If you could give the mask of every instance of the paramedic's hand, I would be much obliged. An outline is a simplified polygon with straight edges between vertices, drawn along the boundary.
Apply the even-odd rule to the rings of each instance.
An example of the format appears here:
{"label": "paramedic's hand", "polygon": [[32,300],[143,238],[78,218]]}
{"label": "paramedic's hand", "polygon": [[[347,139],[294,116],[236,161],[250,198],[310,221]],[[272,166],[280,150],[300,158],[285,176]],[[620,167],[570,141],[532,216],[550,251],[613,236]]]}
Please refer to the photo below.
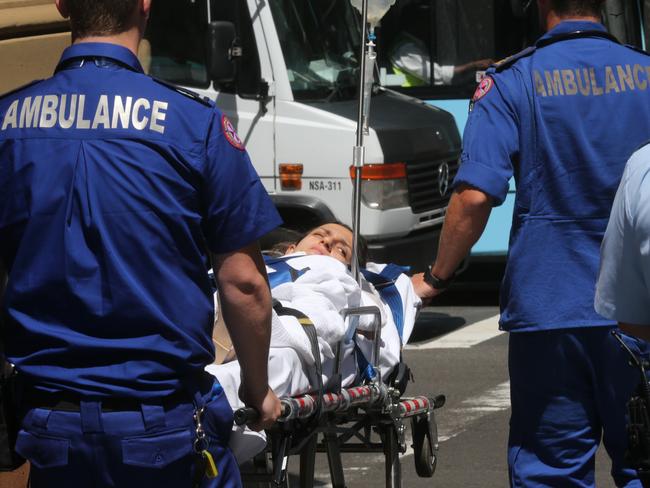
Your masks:
{"label": "paramedic's hand", "polygon": [[435,297],[444,291],[439,289],[434,288],[424,281],[424,273],[419,273],[414,275],[411,279],[413,287],[415,292],[421,299],[423,303],[423,306],[427,306],[431,301]]}
{"label": "paramedic's hand", "polygon": [[247,407],[255,408],[259,414],[259,418],[254,422],[248,425],[251,430],[258,431],[270,428],[281,415],[281,402],[269,386],[266,387],[266,391],[261,394],[247,391],[243,383],[238,394]]}

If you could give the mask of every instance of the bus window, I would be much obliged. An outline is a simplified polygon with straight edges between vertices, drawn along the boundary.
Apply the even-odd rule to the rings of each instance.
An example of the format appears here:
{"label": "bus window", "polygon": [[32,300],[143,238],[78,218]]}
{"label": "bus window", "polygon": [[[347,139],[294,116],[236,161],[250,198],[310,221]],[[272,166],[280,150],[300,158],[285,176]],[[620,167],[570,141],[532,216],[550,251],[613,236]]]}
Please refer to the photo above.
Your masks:
{"label": "bus window", "polygon": [[397,0],[377,29],[377,39],[380,67],[380,80],[383,85],[423,98],[468,98],[474,90],[477,81],[489,64],[517,52],[534,41],[539,32],[534,2],[525,2],[517,0]]}
{"label": "bus window", "polygon": [[645,48],[642,36],[642,6],[638,1],[620,0],[606,0],[603,10],[603,21],[609,32],[617,38],[622,43],[641,48]]}

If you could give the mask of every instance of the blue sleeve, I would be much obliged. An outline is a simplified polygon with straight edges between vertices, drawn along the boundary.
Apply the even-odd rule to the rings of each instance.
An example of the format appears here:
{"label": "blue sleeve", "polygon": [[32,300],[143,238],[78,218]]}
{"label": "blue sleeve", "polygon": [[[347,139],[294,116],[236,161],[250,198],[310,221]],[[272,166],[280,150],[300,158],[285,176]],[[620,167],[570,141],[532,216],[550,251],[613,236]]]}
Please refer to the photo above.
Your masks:
{"label": "blue sleeve", "polygon": [[606,232],[601,248],[601,259],[595,299],[595,310],[605,317],[620,322],[641,325],[650,325],[650,308],[648,301],[650,294],[648,287],[650,256],[650,189],[644,189],[641,183],[648,175],[650,163],[650,151],[646,151],[645,161],[641,161],[639,152],[633,156],[627,165],[615,198]]}
{"label": "blue sleeve", "polygon": [[516,108],[518,101],[513,98],[514,91],[510,85],[517,81],[511,76],[512,80],[507,81],[503,75],[488,76],[481,82],[474,96],[463,138],[463,149],[460,168],[454,181],[454,188],[462,183],[467,184],[482,191],[492,197],[495,206],[501,205],[505,199],[509,188],[509,180],[513,173],[512,161],[518,157],[519,147],[519,123]]}
{"label": "blue sleeve", "polygon": [[210,124],[207,137],[207,158],[203,171],[203,186],[202,190],[205,211],[203,229],[209,249],[216,254],[231,252],[249,245],[282,223],[280,216],[262,184],[241,141],[228,120],[216,109],[214,117]]}

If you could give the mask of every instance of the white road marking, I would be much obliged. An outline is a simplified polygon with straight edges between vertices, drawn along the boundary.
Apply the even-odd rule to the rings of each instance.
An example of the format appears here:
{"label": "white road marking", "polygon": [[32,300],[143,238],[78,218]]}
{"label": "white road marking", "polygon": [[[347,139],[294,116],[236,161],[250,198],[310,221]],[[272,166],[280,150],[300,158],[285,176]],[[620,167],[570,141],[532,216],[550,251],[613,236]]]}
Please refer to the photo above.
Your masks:
{"label": "white road marking", "polygon": [[439,430],[439,441],[443,442],[457,436],[467,430],[468,426],[486,415],[506,410],[510,408],[510,385],[508,380],[489,390],[482,395],[464,400],[459,407],[450,409],[445,411],[444,421],[443,425],[438,424]]}
{"label": "white road marking", "polygon": [[494,316],[464,327],[460,329],[428,342],[417,344],[407,344],[404,349],[411,350],[445,349],[450,348],[469,348],[503,334],[505,332],[498,329],[498,323],[499,315]]}

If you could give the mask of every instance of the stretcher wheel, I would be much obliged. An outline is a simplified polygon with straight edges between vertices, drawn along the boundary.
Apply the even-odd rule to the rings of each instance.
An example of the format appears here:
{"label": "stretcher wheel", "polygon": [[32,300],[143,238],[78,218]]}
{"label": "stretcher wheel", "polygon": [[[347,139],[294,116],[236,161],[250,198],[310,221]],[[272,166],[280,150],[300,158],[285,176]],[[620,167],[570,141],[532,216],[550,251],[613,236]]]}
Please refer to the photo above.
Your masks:
{"label": "stretcher wheel", "polygon": [[427,416],[417,416],[412,418],[412,431],[415,467],[417,473],[419,477],[428,478],[432,477],[435,471],[437,463],[437,452],[433,452],[431,446],[436,444],[429,438],[432,434],[430,430],[430,422]]}

